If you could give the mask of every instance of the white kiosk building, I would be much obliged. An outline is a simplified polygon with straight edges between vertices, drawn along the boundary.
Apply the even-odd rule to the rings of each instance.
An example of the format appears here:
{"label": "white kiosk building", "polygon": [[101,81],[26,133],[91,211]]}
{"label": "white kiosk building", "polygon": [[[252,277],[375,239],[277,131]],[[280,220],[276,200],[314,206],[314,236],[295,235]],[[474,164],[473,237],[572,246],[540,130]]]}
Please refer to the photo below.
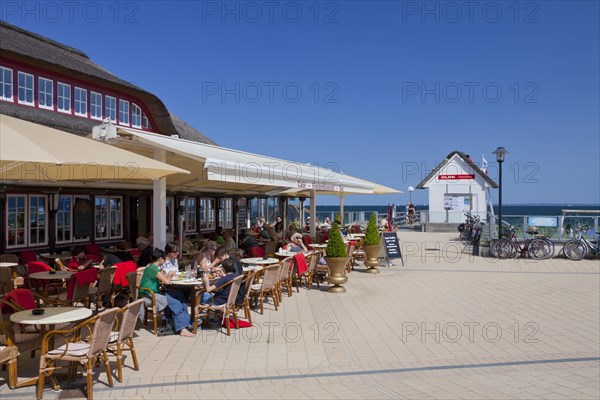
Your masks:
{"label": "white kiosk building", "polygon": [[418,189],[429,189],[429,213],[427,222],[422,222],[431,225],[435,224],[440,228],[442,224],[450,224],[454,230],[457,224],[465,220],[464,214],[470,212],[474,215],[478,215],[485,221],[489,188],[498,188],[497,184],[462,152],[454,151],[443,161],[432,170],[430,174],[417,185]]}

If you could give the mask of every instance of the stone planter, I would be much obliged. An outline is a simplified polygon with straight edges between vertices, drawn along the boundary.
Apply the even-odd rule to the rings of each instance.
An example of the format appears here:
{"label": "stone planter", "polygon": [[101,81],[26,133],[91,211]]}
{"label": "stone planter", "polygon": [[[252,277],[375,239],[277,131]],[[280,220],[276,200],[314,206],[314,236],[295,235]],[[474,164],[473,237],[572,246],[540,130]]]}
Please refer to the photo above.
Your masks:
{"label": "stone planter", "polygon": [[375,274],[379,273],[378,267],[380,263],[379,260],[379,256],[381,245],[367,245],[363,246],[365,253],[365,259],[364,263],[367,268],[366,272],[369,273]]}
{"label": "stone planter", "polygon": [[328,292],[333,293],[343,293],[347,290],[341,285],[346,283],[349,280],[345,274],[345,268],[351,257],[325,257],[326,262],[329,267],[330,272],[326,279],[328,280],[326,281],[334,286],[328,289]]}

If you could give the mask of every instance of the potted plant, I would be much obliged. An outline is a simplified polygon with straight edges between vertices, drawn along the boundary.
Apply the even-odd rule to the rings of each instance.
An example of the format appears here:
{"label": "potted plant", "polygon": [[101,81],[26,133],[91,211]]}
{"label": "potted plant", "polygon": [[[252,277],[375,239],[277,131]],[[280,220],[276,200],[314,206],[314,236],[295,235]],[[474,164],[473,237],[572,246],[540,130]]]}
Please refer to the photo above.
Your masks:
{"label": "potted plant", "polygon": [[377,268],[379,265],[380,239],[380,235],[377,223],[377,218],[376,213],[372,213],[369,220],[367,227],[363,244],[365,255],[365,266],[367,266],[366,272],[375,274],[379,272]]}
{"label": "potted plant", "polygon": [[346,246],[341,235],[338,224],[334,223],[329,232],[329,238],[326,249],[326,255],[325,259],[331,271],[327,277],[327,282],[333,285],[328,291],[332,293],[343,293],[347,290],[341,285],[347,282],[348,278],[345,274],[345,268],[350,259],[347,253]]}

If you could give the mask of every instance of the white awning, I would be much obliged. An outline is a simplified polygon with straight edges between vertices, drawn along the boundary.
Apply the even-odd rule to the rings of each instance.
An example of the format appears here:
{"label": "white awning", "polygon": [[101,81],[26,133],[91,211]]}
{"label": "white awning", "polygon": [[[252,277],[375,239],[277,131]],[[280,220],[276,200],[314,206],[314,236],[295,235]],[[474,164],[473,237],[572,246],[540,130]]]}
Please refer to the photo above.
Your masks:
{"label": "white awning", "polygon": [[192,177],[169,177],[168,182],[170,187],[192,190],[231,192],[256,192],[273,194],[277,193],[293,195],[297,192],[309,192],[314,188],[318,193],[363,194],[377,194],[379,188],[389,189],[389,193],[400,193],[400,192],[371,182],[310,165],[226,148],[177,138],[130,129],[119,128],[119,133],[124,136],[129,136],[130,140],[122,139],[115,141],[119,146],[133,150],[137,147],[139,153],[139,143],[150,146],[146,149],[148,155],[155,147],[167,151],[167,163],[192,171]]}

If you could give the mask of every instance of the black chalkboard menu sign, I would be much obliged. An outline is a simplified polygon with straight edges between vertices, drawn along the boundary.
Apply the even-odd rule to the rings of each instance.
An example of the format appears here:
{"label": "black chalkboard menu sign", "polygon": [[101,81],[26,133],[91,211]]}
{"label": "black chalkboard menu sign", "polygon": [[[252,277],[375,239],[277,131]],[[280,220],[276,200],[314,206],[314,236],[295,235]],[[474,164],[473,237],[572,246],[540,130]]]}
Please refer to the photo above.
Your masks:
{"label": "black chalkboard menu sign", "polygon": [[402,261],[403,266],[404,264],[402,257],[401,251],[396,232],[383,232],[382,235],[384,247],[386,254],[387,259],[393,259],[400,258]]}
{"label": "black chalkboard menu sign", "polygon": [[73,221],[74,237],[92,237],[93,229],[93,207],[91,202],[87,199],[77,198],[74,205],[73,210]]}

